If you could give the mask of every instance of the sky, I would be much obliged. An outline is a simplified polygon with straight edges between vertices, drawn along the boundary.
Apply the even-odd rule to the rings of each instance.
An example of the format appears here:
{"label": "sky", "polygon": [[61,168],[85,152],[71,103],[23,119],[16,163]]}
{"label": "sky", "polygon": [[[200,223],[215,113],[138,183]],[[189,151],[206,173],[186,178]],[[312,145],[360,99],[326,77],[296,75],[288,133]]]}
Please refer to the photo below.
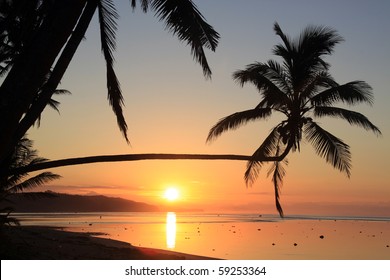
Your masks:
{"label": "sky", "polygon": [[[145,15],[138,7],[133,13],[127,1],[115,1],[120,17],[118,23],[116,60],[115,69],[121,84],[126,106],[124,112],[129,128],[128,133],[131,145],[127,145],[116,124],[116,120],[107,100],[104,60],[100,50],[98,23],[95,17],[59,87],[69,90],[72,94],[54,98],[61,102],[60,115],[48,107],[42,115],[41,126],[30,129],[28,133],[40,155],[50,159],[56,159],[94,155],[138,153],[173,153],[252,154],[281,118],[277,115],[264,122],[255,122],[224,134],[210,144],[205,141],[211,127],[221,118],[236,112],[252,108],[259,102],[259,94],[252,85],[240,86],[232,80],[232,73],[255,61],[264,62],[274,57],[271,50],[281,40],[274,34],[273,25],[277,21],[285,33],[295,38],[307,25],[324,25],[336,29],[345,41],[336,46],[334,54],[325,58],[331,65],[330,72],[337,82],[344,83],[355,80],[364,80],[373,87],[375,101],[373,106],[360,105],[351,109],[361,112],[380,128],[383,134],[380,138],[358,127],[353,127],[344,121],[324,118],[319,121],[323,127],[350,145],[352,154],[352,175],[349,179],[319,157],[309,143],[303,143],[300,152],[288,155],[289,163],[281,195],[281,202],[286,214],[390,216],[389,160],[390,154],[388,138],[390,131],[389,119],[390,57],[389,19],[390,2],[386,0],[362,1],[313,1],[198,0],[194,2],[207,20],[220,34],[221,38],[216,52],[207,51],[207,58],[213,72],[211,81],[204,78],[200,66],[192,58],[189,47],[165,30],[164,24],[156,19],[151,11]],[[174,204],[178,207],[215,212],[232,212],[239,211],[276,214],[272,181],[264,168],[255,184],[248,188],[243,178],[246,166],[246,162],[218,161],[155,161],[104,163],[51,169],[63,177],[40,189],[79,194],[100,194],[160,205]],[[179,199],[174,202],[164,200],[164,190],[175,185],[180,193]]]}

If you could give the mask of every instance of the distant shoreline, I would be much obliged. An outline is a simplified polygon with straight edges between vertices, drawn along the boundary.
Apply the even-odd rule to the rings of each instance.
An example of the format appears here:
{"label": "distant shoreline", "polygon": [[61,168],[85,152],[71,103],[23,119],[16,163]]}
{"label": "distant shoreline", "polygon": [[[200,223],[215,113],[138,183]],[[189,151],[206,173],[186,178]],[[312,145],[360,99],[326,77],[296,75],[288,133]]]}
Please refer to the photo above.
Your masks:
{"label": "distant shoreline", "polygon": [[[103,216],[112,214],[113,215],[117,215],[140,214],[149,215],[160,214],[162,215],[168,212],[173,212],[182,215],[197,215],[201,216],[203,215],[211,217],[213,216],[218,217],[224,217],[228,218],[238,216],[242,216],[243,218],[242,222],[246,221],[251,222],[283,221],[294,220],[339,220],[348,221],[352,220],[361,221],[377,221],[390,222],[390,216],[363,216],[355,215],[357,216],[348,215],[350,216],[318,215],[287,215],[283,218],[281,218],[276,214],[267,214],[245,213],[223,213],[213,212],[209,213],[201,210],[192,210],[188,211],[182,210],[177,211],[175,210],[170,211],[166,210],[159,210],[155,211],[81,211],[63,211],[55,212],[57,211],[35,212],[12,212],[11,216],[18,218],[29,216],[41,215],[44,216],[54,215],[63,216],[69,215]],[[250,219],[245,218],[243,217],[250,217]]]}
{"label": "distant shoreline", "polygon": [[173,206],[175,205],[168,206],[154,205],[142,202],[139,202],[118,197],[110,197],[102,195],[85,195],[61,193],[47,191],[45,192],[31,192],[19,193],[11,195],[7,198],[13,203],[4,201],[0,202],[0,208],[11,207],[14,213],[65,213],[110,212],[165,212],[169,211],[180,212],[201,212],[204,210]]}

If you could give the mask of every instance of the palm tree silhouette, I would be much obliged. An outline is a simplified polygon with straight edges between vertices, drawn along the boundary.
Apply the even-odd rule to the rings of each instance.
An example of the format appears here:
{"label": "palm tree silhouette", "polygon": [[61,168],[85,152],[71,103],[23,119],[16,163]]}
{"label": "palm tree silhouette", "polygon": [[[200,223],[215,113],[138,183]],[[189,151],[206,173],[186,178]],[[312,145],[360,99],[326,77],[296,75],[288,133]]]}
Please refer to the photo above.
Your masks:
{"label": "palm tree silhouette", "polygon": [[274,32],[281,38],[282,42],[273,48],[273,54],[281,58],[281,63],[271,59],[265,63],[257,62],[247,65],[245,69],[234,72],[233,79],[242,86],[247,83],[251,83],[255,85],[261,96],[260,102],[252,109],[232,114],[222,119],[212,127],[207,138],[208,143],[226,131],[235,129],[251,121],[268,119],[274,112],[283,114],[286,118],[276,125],[248,161],[245,176],[246,183],[250,185],[255,181],[263,164],[267,162],[273,162],[267,174],[272,176],[276,207],[281,217],[283,217],[283,211],[280,201],[280,190],[285,174],[285,167],[288,162],[286,156],[291,152],[299,151],[303,134],[314,147],[317,154],[322,157],[335,168],[344,173],[349,177],[351,172],[351,153],[348,145],[340,139],[321,127],[314,119],[324,117],[336,117],[345,120],[352,125],[356,125],[380,135],[381,131],[360,113],[343,108],[334,106],[338,103],[349,105],[355,105],[359,103],[373,104],[373,96],[371,87],[365,81],[354,81],[344,84],[338,84],[329,73],[329,64],[323,60],[323,56],[332,54],[335,45],[343,40],[336,31],[328,27],[314,26],[309,26],[295,39],[290,39],[281,29],[278,23],[274,23]]}
{"label": "palm tree silhouette", "polygon": [[[45,161],[38,158],[34,151],[34,160],[25,157],[22,164],[15,164],[15,156],[21,148],[21,143],[31,151],[24,138],[26,133],[31,126],[40,123],[41,114],[47,105],[58,111],[58,102],[52,99],[53,94],[69,93],[68,91],[57,88],[79,45],[82,40],[95,13],[97,12],[100,28],[101,48],[106,64],[108,101],[116,117],[119,128],[128,143],[127,126],[122,110],[124,102],[119,82],[114,69],[114,53],[116,46],[116,34],[118,14],[113,0],[9,0],[0,2],[0,76],[4,76],[0,89],[0,201],[6,199],[7,194],[32,187],[58,177],[49,172],[26,179],[30,170],[40,170]],[[130,0],[133,11],[139,2],[143,12],[153,11],[158,19],[165,23],[167,29],[190,46],[192,56],[201,66],[206,79],[211,77],[211,71],[206,58],[204,48],[215,51],[220,36],[207,22],[191,0]],[[91,157],[96,162],[101,162],[103,157]],[[9,222],[8,214],[3,217]],[[23,178],[27,180],[19,182]],[[31,153],[25,151],[26,155]]]}
{"label": "palm tree silhouette", "polygon": [[[127,126],[122,110],[124,102],[119,82],[114,70],[114,58],[113,53],[116,47],[116,20],[118,16],[113,0],[60,0],[52,1],[32,0],[14,1],[0,1],[1,14],[0,19],[0,44],[1,74],[6,76],[0,88],[0,156],[0,168],[5,168],[19,140],[23,138],[27,131],[38,119],[44,109],[48,105],[79,45],[83,38],[96,11],[99,19],[101,40],[101,49],[106,62],[108,100],[116,116],[118,127],[128,143]],[[204,47],[214,51],[218,43],[219,35],[207,22],[191,0],[139,0],[143,12],[153,11],[158,19],[165,22],[166,28],[184,42],[190,46],[193,57],[202,67],[204,75],[208,78],[212,75],[206,58]],[[131,7],[135,9],[138,1],[130,0]],[[29,30],[20,36],[13,36],[22,30]],[[33,14],[35,18],[27,18]]]}
{"label": "palm tree silhouette", "polygon": [[253,109],[236,113],[222,119],[210,130],[207,141],[211,141],[228,129],[235,129],[249,121],[269,118],[273,112],[283,113],[286,118],[272,129],[270,133],[252,156],[228,154],[215,155],[205,154],[141,154],[107,155],[64,159],[28,164],[7,169],[6,175],[10,176],[54,167],[102,162],[153,160],[244,160],[249,162],[245,176],[247,184],[253,184],[263,164],[267,162],[272,162],[268,175],[272,175],[275,193],[276,208],[282,217],[283,212],[279,199],[279,192],[285,172],[284,166],[287,162],[286,156],[291,152],[299,151],[302,135],[306,135],[307,140],[314,145],[317,154],[349,177],[351,166],[351,157],[349,146],[341,140],[319,126],[313,119],[326,116],[339,117],[347,121],[352,125],[356,125],[380,135],[381,131],[360,113],[333,106],[337,103],[352,105],[360,103],[373,104],[373,96],[371,87],[363,81],[355,81],[340,85],[329,74],[329,64],[323,60],[322,56],[332,54],[334,46],[343,40],[334,29],[323,27],[307,27],[298,39],[292,40],[284,34],[276,22],[273,30],[278,34],[284,43],[274,46],[274,54],[282,58],[283,64],[270,60],[266,63],[256,63],[248,65],[245,70],[235,72],[233,78],[243,86],[247,82],[253,83],[258,89],[262,98],[259,104]]}
{"label": "palm tree silhouette", "polygon": [[[0,182],[0,202],[13,202],[7,199],[10,195],[37,187],[53,180],[60,178],[60,176],[51,172],[46,171],[30,177],[28,173],[9,174],[8,176],[1,177]],[[18,143],[14,152],[11,158],[9,169],[17,168],[42,163],[47,161],[47,159],[39,157],[36,150],[32,148],[33,144],[32,141],[27,138],[22,138]],[[10,207],[5,207],[0,210],[0,227],[5,224],[19,224],[17,219],[9,216],[13,209]]]}

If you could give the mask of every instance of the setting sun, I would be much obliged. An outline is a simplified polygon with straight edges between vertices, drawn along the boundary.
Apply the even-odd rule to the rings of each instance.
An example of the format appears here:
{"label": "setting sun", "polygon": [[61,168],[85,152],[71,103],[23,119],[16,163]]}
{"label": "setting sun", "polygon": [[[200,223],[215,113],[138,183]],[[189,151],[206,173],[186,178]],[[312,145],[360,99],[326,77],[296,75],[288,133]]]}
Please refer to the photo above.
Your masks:
{"label": "setting sun", "polygon": [[177,188],[172,187],[167,189],[166,190],[164,194],[164,198],[170,201],[173,201],[178,199],[179,197],[179,190],[178,192]]}

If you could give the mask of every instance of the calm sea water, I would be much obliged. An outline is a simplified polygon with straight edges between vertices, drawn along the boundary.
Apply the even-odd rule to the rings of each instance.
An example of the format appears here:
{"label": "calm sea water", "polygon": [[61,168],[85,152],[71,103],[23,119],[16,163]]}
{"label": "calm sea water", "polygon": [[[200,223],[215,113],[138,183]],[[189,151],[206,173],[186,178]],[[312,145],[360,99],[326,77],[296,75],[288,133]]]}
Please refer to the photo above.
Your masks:
{"label": "calm sea water", "polygon": [[70,231],[98,233],[101,237],[124,241],[136,246],[149,247],[226,259],[390,259],[390,217],[333,217],[293,216],[282,219],[274,215],[236,214],[176,213],[172,212],[164,213],[132,213],[105,212],[103,213],[17,213],[13,215],[21,220],[21,225],[39,225],[60,227]]}

